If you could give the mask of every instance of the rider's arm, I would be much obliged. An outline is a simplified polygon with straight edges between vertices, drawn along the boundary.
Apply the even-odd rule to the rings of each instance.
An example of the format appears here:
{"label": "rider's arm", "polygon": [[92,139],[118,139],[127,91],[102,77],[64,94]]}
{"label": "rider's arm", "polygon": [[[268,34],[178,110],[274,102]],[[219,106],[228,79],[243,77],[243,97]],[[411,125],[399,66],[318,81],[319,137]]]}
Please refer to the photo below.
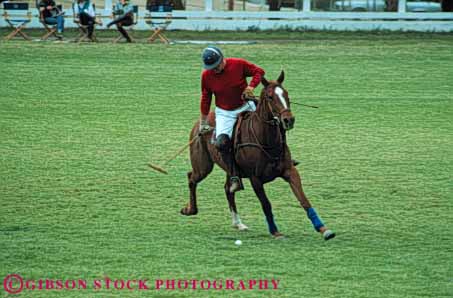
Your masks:
{"label": "rider's arm", "polygon": [[201,86],[201,98],[200,103],[201,119],[204,120],[206,119],[208,114],[209,114],[212,98],[212,91],[208,88],[207,83],[206,73],[202,73]]}
{"label": "rider's arm", "polygon": [[245,60],[243,60],[244,68],[244,74],[248,77],[252,77],[248,87],[252,87],[252,90],[257,87],[260,83],[261,82],[261,78],[264,76],[265,72],[263,69],[256,65]]}

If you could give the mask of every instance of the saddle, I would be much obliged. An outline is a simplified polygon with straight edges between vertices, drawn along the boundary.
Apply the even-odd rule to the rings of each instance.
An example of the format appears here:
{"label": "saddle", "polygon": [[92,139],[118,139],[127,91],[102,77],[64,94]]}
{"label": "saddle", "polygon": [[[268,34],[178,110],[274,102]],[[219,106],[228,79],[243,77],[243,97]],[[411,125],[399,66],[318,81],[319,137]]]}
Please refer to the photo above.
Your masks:
{"label": "saddle", "polygon": [[250,118],[252,112],[248,111],[246,111],[239,114],[238,119],[235,124],[233,129],[232,142],[232,149],[235,155],[239,147],[239,141],[241,131],[240,129],[242,124],[244,120],[246,120]]}
{"label": "saddle", "polygon": [[[248,111],[247,111],[240,113],[236,122],[233,128],[232,138],[231,139],[233,152],[236,152],[238,141],[238,139],[240,135],[240,131],[241,125],[243,121],[249,118],[252,112]],[[216,129],[214,125],[214,127],[210,142],[212,143],[210,144],[215,144],[216,140],[216,135],[215,131]],[[215,115],[214,117],[210,117],[209,122],[214,124],[215,122]]]}

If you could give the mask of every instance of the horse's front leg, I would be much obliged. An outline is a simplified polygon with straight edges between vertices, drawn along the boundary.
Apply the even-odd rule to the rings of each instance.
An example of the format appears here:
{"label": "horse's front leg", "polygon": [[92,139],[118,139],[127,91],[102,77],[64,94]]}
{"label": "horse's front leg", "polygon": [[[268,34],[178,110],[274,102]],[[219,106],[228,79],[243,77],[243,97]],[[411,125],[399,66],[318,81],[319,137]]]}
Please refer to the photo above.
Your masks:
{"label": "horse's front leg", "polygon": [[323,236],[326,241],[335,237],[335,233],[327,228],[317,214],[315,210],[311,205],[303,190],[300,176],[297,169],[292,165],[291,168],[286,171],[283,176],[283,179],[289,183],[292,190],[294,194],[299,201],[301,205],[307,213],[308,218],[310,219],[316,231],[320,232]]}
{"label": "horse's front leg", "polygon": [[232,217],[232,226],[236,228],[241,231],[248,230],[248,227],[244,224],[242,222],[237,211],[235,200],[235,193],[231,193],[229,190],[231,185],[230,177],[228,176],[227,176],[224,188],[225,189],[225,193],[227,198],[229,207]]}
{"label": "horse's front leg", "polygon": [[264,189],[263,184],[259,178],[257,177],[251,177],[250,179],[253,189],[260,201],[264,214],[265,214],[269,230],[269,231],[274,237],[279,238],[283,236],[278,230],[278,229],[274,221],[271,204],[266,194]]}

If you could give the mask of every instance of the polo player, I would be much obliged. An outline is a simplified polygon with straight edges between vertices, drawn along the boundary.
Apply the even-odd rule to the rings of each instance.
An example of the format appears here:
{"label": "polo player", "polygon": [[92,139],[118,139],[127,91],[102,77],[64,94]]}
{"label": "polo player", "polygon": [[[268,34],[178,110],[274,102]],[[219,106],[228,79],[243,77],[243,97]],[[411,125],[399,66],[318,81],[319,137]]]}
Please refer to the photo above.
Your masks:
{"label": "polo player", "polygon": [[[212,99],[212,95],[215,95],[215,120],[216,126],[215,131],[216,145],[227,168],[227,172],[230,177],[230,186],[229,191],[232,193],[237,191],[243,189],[242,183],[238,175],[234,160],[232,145],[232,140],[233,128],[237,120],[239,114],[245,111],[255,111],[256,107],[254,101],[248,101],[245,99],[254,97],[253,91],[259,84],[265,73],[263,69],[258,66],[240,58],[225,58],[221,50],[216,47],[211,46],[204,49],[202,54],[202,58],[204,69],[201,76],[201,100],[200,107],[201,111],[200,132],[203,133],[210,130],[207,118],[209,113]],[[253,77],[248,84],[247,77]]]}

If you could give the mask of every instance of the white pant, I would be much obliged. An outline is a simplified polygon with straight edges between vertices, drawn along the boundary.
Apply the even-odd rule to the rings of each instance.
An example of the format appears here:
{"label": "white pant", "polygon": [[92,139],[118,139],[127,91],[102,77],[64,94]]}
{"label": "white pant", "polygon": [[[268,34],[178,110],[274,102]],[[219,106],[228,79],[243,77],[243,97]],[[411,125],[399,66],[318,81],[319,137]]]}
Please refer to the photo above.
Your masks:
{"label": "white pant", "polygon": [[235,110],[225,110],[217,107],[215,108],[216,122],[216,138],[221,134],[227,134],[231,139],[234,126],[239,114],[245,111],[255,111],[256,109],[255,103],[253,101],[249,101],[241,107]]}

